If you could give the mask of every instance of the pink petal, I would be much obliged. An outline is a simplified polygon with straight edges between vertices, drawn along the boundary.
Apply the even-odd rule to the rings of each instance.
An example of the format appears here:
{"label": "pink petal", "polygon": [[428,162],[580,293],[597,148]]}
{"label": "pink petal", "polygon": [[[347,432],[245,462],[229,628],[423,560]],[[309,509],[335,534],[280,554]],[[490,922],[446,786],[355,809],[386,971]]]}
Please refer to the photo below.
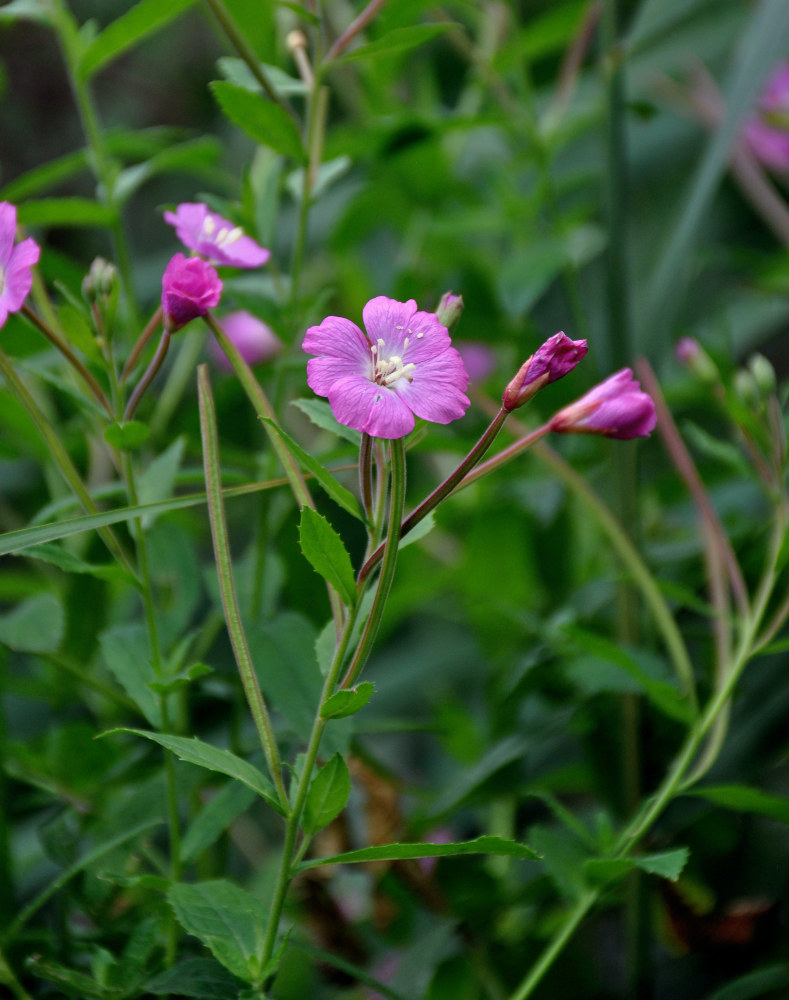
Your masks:
{"label": "pink petal", "polygon": [[31,237],[23,241],[14,248],[11,253],[11,258],[5,274],[5,285],[2,298],[10,312],[15,312],[20,308],[30,291],[32,283],[32,266],[38,261],[40,254],[40,248]]}
{"label": "pink petal", "polygon": [[350,363],[347,358],[326,357],[310,358],[307,364],[307,383],[316,394],[327,397],[333,385],[341,379],[351,376],[359,376],[364,377],[366,381],[371,381],[372,365],[370,361],[365,361],[366,368],[360,363],[355,360]]}
{"label": "pink petal", "polygon": [[335,417],[341,423],[378,438],[393,439],[406,436],[414,427],[414,415],[393,390],[376,385],[363,377],[350,375],[334,383],[328,398]]}
{"label": "pink petal", "polygon": [[359,327],[345,318],[329,316],[318,326],[308,328],[301,348],[309,354],[345,359],[349,365],[371,364],[370,344]]}
{"label": "pink petal", "polygon": [[[385,349],[382,353],[384,357],[400,356],[406,362],[417,363],[436,356],[449,347],[451,342],[448,332],[433,313],[418,311],[415,299],[403,303],[384,296],[379,296],[368,301],[363,310],[364,325],[370,338],[375,344],[379,339],[384,341]],[[408,338],[408,347],[404,345]]]}
{"label": "pink petal", "polygon": [[462,358],[456,349],[449,347],[438,357],[420,362],[414,371],[412,381],[401,377],[392,387],[402,401],[420,418],[433,422],[445,424],[463,416],[470,403],[465,394],[469,379]]}
{"label": "pink petal", "polygon": [[5,201],[0,203],[0,266],[5,268],[9,261],[16,235],[17,215],[16,209],[14,205]]}

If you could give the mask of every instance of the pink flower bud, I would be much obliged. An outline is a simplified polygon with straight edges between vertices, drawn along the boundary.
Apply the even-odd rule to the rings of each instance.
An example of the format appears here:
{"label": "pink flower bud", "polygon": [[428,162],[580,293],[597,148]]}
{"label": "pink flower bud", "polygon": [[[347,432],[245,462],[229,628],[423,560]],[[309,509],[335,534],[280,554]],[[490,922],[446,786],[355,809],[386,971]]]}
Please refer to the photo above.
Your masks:
{"label": "pink flower bud", "polygon": [[758,113],[747,121],[743,134],[744,142],[756,158],[769,168],[784,172],[789,170],[789,63],[783,62],[776,68],[758,101]]}
{"label": "pink flower bud", "polygon": [[712,359],[695,339],[688,337],[682,337],[675,346],[675,355],[680,362],[685,365],[698,377],[707,382],[714,383],[720,382],[720,373]]}
{"label": "pink flower bud", "polygon": [[545,385],[562,377],[571,371],[587,353],[587,340],[573,341],[561,331],[550,338],[531,356],[525,361],[514,378],[508,385],[503,395],[502,402],[504,410],[511,411],[520,407]]}
{"label": "pink flower bud", "polygon": [[208,309],[215,307],[220,301],[222,285],[215,268],[200,258],[185,258],[183,254],[177,252],[169,262],[162,277],[162,303],[165,327],[172,334],[194,318],[207,315]]}
{"label": "pink flower bud", "polygon": [[[282,343],[268,325],[250,313],[242,310],[225,315],[219,321],[220,326],[246,362],[251,366],[270,360],[280,352]],[[211,339],[208,346],[208,354],[217,367],[229,373],[233,369],[216,340]]]}
{"label": "pink flower bud", "polygon": [[436,310],[436,315],[440,323],[446,327],[450,332],[458,322],[463,312],[464,304],[462,296],[455,294],[448,290],[441,298],[438,306]]}
{"label": "pink flower bud", "polygon": [[614,374],[573,403],[559,411],[550,421],[550,429],[560,433],[591,433],[622,440],[626,440],[641,436],[649,436],[657,421],[655,406],[651,397],[640,389],[640,385],[633,377],[632,369],[626,368]]}

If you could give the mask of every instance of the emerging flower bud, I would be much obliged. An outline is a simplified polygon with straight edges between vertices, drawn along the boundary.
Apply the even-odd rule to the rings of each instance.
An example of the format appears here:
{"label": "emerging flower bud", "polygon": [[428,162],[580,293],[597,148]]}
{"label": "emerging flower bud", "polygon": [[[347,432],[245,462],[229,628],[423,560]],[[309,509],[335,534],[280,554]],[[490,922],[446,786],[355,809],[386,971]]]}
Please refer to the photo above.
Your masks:
{"label": "emerging flower bud", "polygon": [[502,400],[502,407],[509,412],[520,407],[539,391],[544,385],[557,380],[571,371],[587,353],[587,340],[573,341],[561,331],[550,338],[531,356],[525,361],[515,376],[505,389]]}
{"label": "emerging flower bud", "polygon": [[640,389],[640,385],[633,377],[632,369],[626,368],[614,374],[573,403],[559,411],[550,421],[550,429],[560,433],[591,433],[622,440],[627,440],[640,436],[649,436],[657,421],[655,406],[651,397]]}
{"label": "emerging flower bud", "polygon": [[89,303],[95,303],[102,299],[107,300],[117,288],[118,281],[117,270],[115,265],[101,257],[97,257],[93,260],[88,273],[82,281],[82,291],[85,298]]}
{"label": "emerging flower bud", "polygon": [[777,383],[775,369],[769,360],[761,354],[757,353],[752,356],[748,362],[748,367],[759,389],[761,395],[765,397],[776,393]]}
{"label": "emerging flower bud", "polygon": [[444,326],[451,332],[453,328],[460,320],[464,306],[462,295],[457,295],[450,291],[446,291],[442,296],[436,311],[436,315],[440,323]]}
{"label": "emerging flower bud", "polygon": [[676,344],[675,353],[678,360],[689,368],[691,372],[703,381],[710,383],[720,383],[720,373],[712,359],[696,340],[690,337],[682,337]]}
{"label": "emerging flower bud", "polygon": [[222,284],[215,269],[205,261],[197,257],[186,259],[182,253],[176,253],[169,262],[162,277],[162,304],[165,328],[172,334],[196,317],[205,316],[208,310],[218,304],[221,296]]}
{"label": "emerging flower bud", "polygon": [[[249,312],[241,310],[225,315],[219,320],[219,324],[248,365],[255,365],[270,360],[280,352],[282,343],[269,326]],[[233,369],[217,342],[211,338],[208,347],[209,356],[216,366],[229,374]]]}

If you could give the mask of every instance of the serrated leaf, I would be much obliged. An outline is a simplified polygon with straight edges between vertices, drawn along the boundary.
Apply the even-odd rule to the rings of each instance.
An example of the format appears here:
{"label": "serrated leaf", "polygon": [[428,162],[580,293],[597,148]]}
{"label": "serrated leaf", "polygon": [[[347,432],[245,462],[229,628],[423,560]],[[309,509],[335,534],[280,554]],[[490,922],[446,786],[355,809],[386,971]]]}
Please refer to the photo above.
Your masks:
{"label": "serrated leaf", "polygon": [[647,873],[673,881],[677,880],[686,864],[689,856],[689,848],[683,847],[668,851],[632,857],[612,858],[597,858],[587,860],[584,865],[584,872],[591,881],[597,884],[608,884],[619,880],[633,870],[637,868]]}
{"label": "serrated leaf", "polygon": [[185,960],[155,976],[144,985],[146,992],[165,996],[174,995],[186,997],[192,1000],[227,1000],[238,993],[240,982],[214,960],[197,958]]}
{"label": "serrated leaf", "polygon": [[372,56],[381,57],[405,52],[431,41],[448,30],[458,26],[452,23],[417,25],[394,29],[375,41],[360,45],[351,51],[343,54],[337,58],[334,62],[347,62],[368,58]]}
{"label": "serrated leaf", "polygon": [[375,685],[367,680],[359,684],[354,688],[343,689],[336,692],[321,706],[320,716],[325,719],[339,719],[356,713],[368,703],[375,690]]}
{"label": "serrated leaf", "polygon": [[226,880],[217,880],[193,885],[180,883],[173,885],[168,894],[169,901],[179,921],[186,931],[199,939],[232,974],[250,983],[258,982],[262,969],[261,959],[265,935],[266,915],[263,906],[257,898]]}
{"label": "serrated leaf", "polygon": [[312,780],[306,798],[302,820],[302,827],[307,835],[312,835],[327,826],[346,806],[351,790],[350,776],[344,760],[338,752],[318,772]]}
{"label": "serrated leaf", "polygon": [[56,652],[62,640],[65,624],[65,618],[62,605],[53,594],[39,594],[25,601],[7,614],[0,617],[0,643],[18,652],[47,653]]}
{"label": "serrated leaf", "polygon": [[269,418],[261,417],[262,421],[273,428],[280,437],[290,453],[296,460],[303,470],[313,475],[318,483],[332,500],[359,520],[365,520],[358,502],[352,493],[340,484],[319,462],[308,453],[294,440],[274,421]]}
{"label": "serrated leaf", "polygon": [[292,405],[299,409],[317,426],[347,440],[358,448],[361,441],[361,436],[360,432],[339,423],[334,416],[329,403],[319,399],[298,399],[292,401]]}
{"label": "serrated leaf", "polygon": [[346,863],[359,863],[384,860],[399,860],[462,856],[479,854],[514,857],[524,860],[540,860],[540,855],[528,845],[496,836],[482,836],[473,840],[467,841],[438,844],[430,842],[408,843],[398,843],[365,848],[327,857],[311,859],[298,865],[297,872],[329,864]]}
{"label": "serrated leaf", "polygon": [[62,198],[50,198],[28,201],[18,206],[18,223],[25,225],[56,226],[62,227],[75,226],[94,226],[103,228],[113,226],[115,219],[115,212],[103,204],[88,199],[77,197],[64,197]]}
{"label": "serrated leaf", "polygon": [[355,579],[349,555],[340,537],[325,518],[310,508],[306,507],[302,509],[299,527],[299,540],[302,553],[318,574],[328,581],[340,594],[348,607],[354,602],[356,593]]}
{"label": "serrated leaf", "polygon": [[743,785],[729,785],[704,786],[685,791],[685,794],[703,798],[711,802],[735,811],[756,814],[789,825],[789,798],[776,795]]}
{"label": "serrated leaf", "polygon": [[83,53],[78,66],[78,73],[85,81],[102,67],[150,34],[155,32],[188,9],[197,0],[141,0],[129,10],[110,24],[88,45]]}
{"label": "serrated leaf", "polygon": [[282,107],[244,88],[225,81],[213,81],[210,86],[215,98],[226,117],[234,124],[240,128],[256,142],[277,152],[301,162],[306,162],[306,155],[296,123]]}
{"label": "serrated leaf", "polygon": [[181,845],[181,856],[184,863],[189,863],[210,846],[224,833],[233,822],[251,806],[255,799],[254,792],[247,786],[232,781],[227,784],[210,799],[187,829]]}
{"label": "serrated leaf", "polygon": [[283,810],[270,781],[258,768],[229,751],[206,743],[195,737],[188,738],[129,728],[117,728],[102,734],[104,736],[125,733],[141,736],[157,743],[171,751],[181,760],[231,777],[249,787],[281,814]]}
{"label": "serrated leaf", "polygon": [[122,451],[130,452],[138,449],[145,441],[150,433],[147,424],[132,420],[108,425],[104,431],[105,439],[110,446]]}

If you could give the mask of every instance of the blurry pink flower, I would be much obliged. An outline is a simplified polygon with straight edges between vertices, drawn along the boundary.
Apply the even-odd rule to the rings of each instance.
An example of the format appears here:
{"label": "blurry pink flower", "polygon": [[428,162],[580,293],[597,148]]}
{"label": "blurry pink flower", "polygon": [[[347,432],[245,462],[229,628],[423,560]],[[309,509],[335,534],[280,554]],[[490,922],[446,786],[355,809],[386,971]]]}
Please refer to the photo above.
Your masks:
{"label": "blurry pink flower", "polygon": [[[250,313],[242,310],[227,314],[218,321],[221,327],[249,365],[254,365],[270,360],[280,352],[282,343],[268,325]],[[233,369],[216,340],[211,339],[208,346],[209,355],[217,367],[229,373]]]}
{"label": "blurry pink flower", "polygon": [[754,155],[768,167],[778,171],[789,171],[789,63],[784,62],[779,65],[772,75],[766,88],[758,100],[758,113],[747,122],[744,131],[744,141]]}
{"label": "blurry pink flower", "polygon": [[561,433],[592,433],[622,440],[649,435],[656,425],[657,420],[654,402],[650,396],[641,390],[630,369],[626,368],[614,374],[580,398],[554,415],[549,424],[551,430]]}
{"label": "blurry pink flower", "polygon": [[455,341],[455,346],[460,354],[471,381],[477,383],[484,381],[496,368],[496,355],[492,348],[486,344],[472,341],[460,342]]}
{"label": "blurry pink flower", "polygon": [[16,236],[17,214],[15,206],[5,201],[0,203],[0,328],[5,324],[10,313],[17,312],[21,307],[30,290],[32,282],[32,266],[39,260],[40,248],[32,238],[27,238],[15,246],[14,241]]}
{"label": "blurry pink flower", "polygon": [[218,304],[221,296],[222,284],[215,269],[211,265],[199,258],[185,258],[183,254],[177,252],[168,264],[162,277],[162,305],[164,316],[164,324],[170,333],[174,332],[196,317],[205,316],[208,310]]}
{"label": "blurry pink flower", "polygon": [[[444,844],[451,843],[454,839],[452,831],[446,827],[439,827],[427,833],[424,838],[425,842],[437,844]],[[425,874],[431,874],[434,870],[439,859],[436,857],[424,857],[419,859],[417,863]]]}
{"label": "blurry pink flower", "polygon": [[521,406],[545,385],[561,378],[572,370],[585,356],[588,350],[586,340],[573,341],[562,332],[558,332],[539,347],[537,351],[526,360],[505,390],[502,401],[503,408],[509,412]]}
{"label": "blurry pink flower", "polygon": [[218,264],[244,268],[256,268],[266,263],[270,257],[270,252],[244,233],[240,227],[234,227],[232,222],[213,212],[203,203],[180,203],[175,213],[168,211],[164,213],[165,222],[175,227],[177,236],[185,246]]}
{"label": "blurry pink flower", "polygon": [[370,300],[362,311],[367,334],[348,319],[329,316],[320,325],[308,329],[302,347],[309,354],[318,355],[307,362],[308,384],[319,395],[328,397],[334,415],[339,422],[375,437],[389,439],[404,437],[413,429],[416,417],[443,424],[462,417],[470,403],[464,393],[468,383],[468,376],[459,353],[452,347],[448,332],[433,313],[418,311],[414,300],[403,303],[380,295]]}

